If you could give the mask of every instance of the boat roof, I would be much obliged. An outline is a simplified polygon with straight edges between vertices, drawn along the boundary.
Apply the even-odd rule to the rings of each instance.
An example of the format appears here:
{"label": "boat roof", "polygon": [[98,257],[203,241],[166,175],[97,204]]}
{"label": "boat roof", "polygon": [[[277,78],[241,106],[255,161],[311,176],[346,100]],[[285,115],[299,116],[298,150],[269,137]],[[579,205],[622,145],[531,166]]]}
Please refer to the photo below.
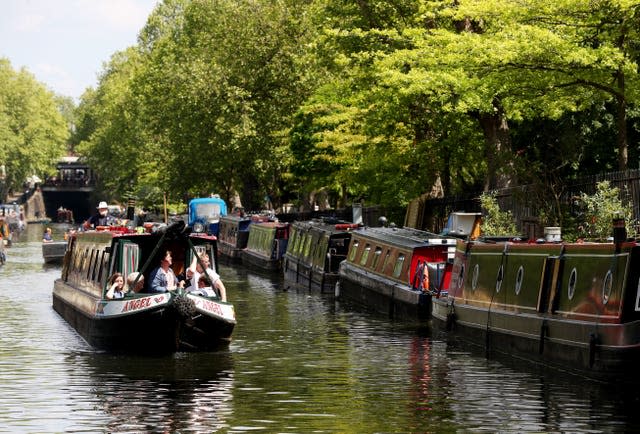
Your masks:
{"label": "boat roof", "polygon": [[313,220],[295,221],[292,223],[292,227],[299,228],[303,230],[313,230],[330,233],[330,234],[350,232],[360,227],[359,225],[354,223],[336,219],[311,219]]}
{"label": "boat roof", "polygon": [[458,240],[455,238],[442,236],[429,232],[406,227],[399,228],[395,227],[366,227],[352,231],[354,238],[356,235],[361,237],[375,240],[379,240],[384,243],[413,249],[421,247],[430,246],[455,245]]}

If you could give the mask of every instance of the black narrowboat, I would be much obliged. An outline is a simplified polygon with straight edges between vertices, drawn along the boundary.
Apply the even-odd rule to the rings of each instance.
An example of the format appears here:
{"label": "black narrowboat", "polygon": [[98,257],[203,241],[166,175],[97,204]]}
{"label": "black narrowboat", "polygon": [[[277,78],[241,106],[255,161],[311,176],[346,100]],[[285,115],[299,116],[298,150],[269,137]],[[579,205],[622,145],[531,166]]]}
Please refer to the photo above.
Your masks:
{"label": "black narrowboat", "polygon": [[300,288],[304,288],[322,293],[334,294],[338,276],[339,264],[346,259],[352,231],[360,225],[332,219],[316,219],[308,221],[296,221],[291,224],[289,241],[283,262],[283,270],[285,281]]}
{"label": "black narrowboat", "polygon": [[252,221],[250,217],[234,215],[225,215],[220,218],[219,225],[218,251],[220,255],[221,259],[225,259],[230,262],[240,262],[242,259],[242,252],[247,246],[249,235],[249,228]]}
{"label": "black narrowboat", "polygon": [[290,224],[276,221],[268,221],[264,222],[252,222],[249,229],[249,236],[247,246],[242,252],[242,262],[248,268],[256,269],[261,271],[272,272],[282,270],[282,261],[288,245]]}
{"label": "black narrowboat", "polygon": [[121,299],[107,299],[107,279],[116,271],[125,276],[137,271],[144,276],[144,282],[149,282],[149,275],[168,249],[174,257],[172,267],[176,275],[180,275],[196,255],[206,253],[212,258],[216,258],[215,237],[202,234],[194,234],[180,221],[170,226],[146,223],[147,232],[141,234],[124,227],[100,227],[101,229],[71,234],[60,277],[55,281],[53,291],[53,308],[63,318],[94,348],[107,351],[157,353],[209,350],[229,343],[236,322],[233,304],[221,301],[219,297],[198,295],[179,289],[162,293],[151,293],[130,291]]}

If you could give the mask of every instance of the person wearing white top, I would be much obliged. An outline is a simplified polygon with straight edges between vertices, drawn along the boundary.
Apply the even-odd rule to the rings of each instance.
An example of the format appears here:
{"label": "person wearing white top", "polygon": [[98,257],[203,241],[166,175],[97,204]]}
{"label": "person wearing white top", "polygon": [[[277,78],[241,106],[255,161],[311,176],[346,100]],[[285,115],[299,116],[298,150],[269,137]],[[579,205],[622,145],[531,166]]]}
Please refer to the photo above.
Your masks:
{"label": "person wearing white top", "polygon": [[[205,268],[208,276],[211,282],[212,287],[218,291],[222,301],[227,301],[226,289],[220,277],[210,266],[210,260],[208,255],[206,253],[200,256],[200,261]],[[189,288],[190,291],[196,291],[203,288],[198,285],[200,279],[204,272],[202,267],[195,256],[187,272],[187,277],[190,278],[191,284]]]}

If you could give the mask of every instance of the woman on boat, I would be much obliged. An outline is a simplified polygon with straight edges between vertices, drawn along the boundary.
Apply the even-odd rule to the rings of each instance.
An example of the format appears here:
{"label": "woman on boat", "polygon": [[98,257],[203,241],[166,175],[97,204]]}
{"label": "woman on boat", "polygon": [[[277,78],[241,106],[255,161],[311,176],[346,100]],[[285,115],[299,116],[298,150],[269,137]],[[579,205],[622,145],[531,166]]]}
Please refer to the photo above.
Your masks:
{"label": "woman on boat", "polygon": [[46,228],[46,229],[43,235],[43,242],[52,242],[53,240],[52,236],[52,232],[51,228]]}
{"label": "woman on boat", "polygon": [[171,267],[172,263],[172,255],[171,251],[167,250],[162,258],[158,267],[152,271],[149,277],[150,285],[147,292],[156,293],[161,293],[174,290],[184,287],[184,281],[178,281],[178,279]]}
{"label": "woman on boat", "polygon": [[124,298],[125,294],[127,290],[124,285],[124,278],[121,273],[117,272],[110,277],[109,281],[109,290],[107,291],[106,298],[109,299],[119,299]]}

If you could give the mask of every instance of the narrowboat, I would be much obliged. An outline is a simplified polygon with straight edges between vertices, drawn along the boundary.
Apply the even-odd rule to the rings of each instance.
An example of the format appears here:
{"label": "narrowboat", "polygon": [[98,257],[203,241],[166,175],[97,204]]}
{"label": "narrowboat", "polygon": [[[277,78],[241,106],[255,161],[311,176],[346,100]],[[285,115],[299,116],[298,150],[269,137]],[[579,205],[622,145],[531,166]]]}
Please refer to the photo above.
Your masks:
{"label": "narrowboat", "polygon": [[432,295],[447,289],[450,280],[455,239],[411,228],[383,227],[368,227],[352,231],[347,259],[339,265],[339,280],[336,286],[336,298],[345,299],[396,319],[422,322],[430,319]]}
{"label": "narrowboat", "polygon": [[231,262],[240,262],[242,259],[242,252],[247,246],[249,235],[249,228],[252,221],[250,217],[235,215],[228,215],[220,217],[219,228],[218,251],[221,258],[224,258]]}
{"label": "narrowboat", "polygon": [[283,270],[285,281],[300,288],[306,288],[312,291],[334,294],[338,276],[339,264],[346,259],[352,231],[360,225],[347,222],[328,219],[315,219],[308,221],[296,221],[291,224],[289,241],[283,261]]}
{"label": "narrowboat", "polygon": [[242,263],[252,268],[268,272],[281,271],[282,267],[282,260],[286,251],[288,243],[290,224],[276,221],[254,221],[250,226],[247,246],[242,252]]}
{"label": "narrowboat", "polygon": [[215,296],[205,296],[179,289],[162,293],[153,293],[128,291],[123,299],[110,299],[106,298],[108,277],[119,271],[125,278],[136,271],[144,275],[144,283],[149,284],[149,276],[167,250],[172,251],[174,272],[180,276],[196,255],[208,254],[210,258],[216,258],[216,238],[205,234],[191,233],[182,220],[169,226],[146,222],[144,232],[118,227],[106,227],[102,229],[75,233],[71,235],[60,278],[55,281],[53,292],[53,308],[63,318],[95,349],[119,352],[165,353],[179,351],[198,351],[214,349],[229,342],[236,322],[233,305]]}
{"label": "narrowboat", "polygon": [[222,216],[227,215],[227,206],[225,201],[217,195],[212,195],[211,197],[201,198],[196,198],[191,200],[188,205],[188,225],[198,232],[205,232],[217,237],[219,233],[219,223]]}
{"label": "narrowboat", "polygon": [[48,242],[42,242],[42,251],[43,259],[45,264],[62,264],[64,259],[67,247],[68,241],[50,241]]}
{"label": "narrowboat", "polygon": [[483,347],[488,354],[522,357],[540,364],[595,377],[621,376],[628,379],[635,375],[640,358],[640,248],[635,241],[629,241],[625,238],[607,243],[570,243],[541,239],[531,242],[515,240],[457,240],[449,292],[433,302],[433,322],[455,338]]}

